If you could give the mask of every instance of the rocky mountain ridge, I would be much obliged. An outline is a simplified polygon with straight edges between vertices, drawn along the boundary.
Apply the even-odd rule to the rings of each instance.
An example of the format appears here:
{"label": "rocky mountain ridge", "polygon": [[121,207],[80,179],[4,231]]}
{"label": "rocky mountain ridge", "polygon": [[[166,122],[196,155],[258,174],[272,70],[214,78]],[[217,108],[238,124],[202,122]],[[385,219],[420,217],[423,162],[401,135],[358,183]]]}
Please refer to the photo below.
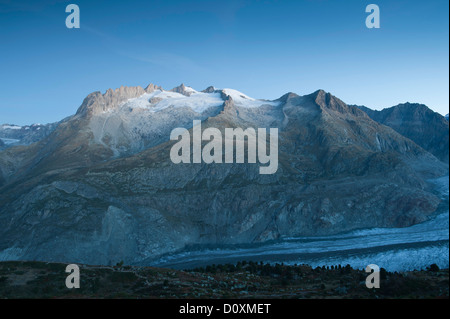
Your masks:
{"label": "rocky mountain ridge", "polygon": [[449,123],[447,119],[438,113],[434,112],[424,105],[415,103],[405,103],[379,111],[375,111],[363,106],[357,107],[365,112],[374,120],[382,124],[390,127],[404,136],[412,140],[420,146],[434,155],[442,161],[448,163],[449,161]]}

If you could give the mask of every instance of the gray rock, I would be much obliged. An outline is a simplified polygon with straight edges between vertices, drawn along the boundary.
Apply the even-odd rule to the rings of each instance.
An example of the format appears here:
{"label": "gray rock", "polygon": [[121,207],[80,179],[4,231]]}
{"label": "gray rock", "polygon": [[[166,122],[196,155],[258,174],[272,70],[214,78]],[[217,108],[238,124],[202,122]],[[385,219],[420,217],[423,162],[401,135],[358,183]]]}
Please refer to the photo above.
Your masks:
{"label": "gray rock", "polygon": [[[123,106],[130,99],[159,88],[151,86],[145,90],[141,88],[122,88],[102,94],[94,93],[87,97],[75,115],[63,122],[45,139],[28,146],[9,148],[0,154],[0,258],[74,262],[92,264],[115,264],[122,260],[128,264],[141,264],[192,245],[214,245],[264,242],[286,236],[307,236],[328,235],[360,228],[381,227],[405,227],[427,220],[436,210],[442,200],[431,191],[426,179],[448,174],[448,166],[412,141],[392,129],[373,120],[364,112],[321,90],[306,96],[287,94],[276,101],[261,101],[260,107],[244,107],[222,91],[223,104],[199,114],[187,107],[167,108],[153,114],[128,112]],[[169,140],[170,131],[179,125],[190,129],[194,118],[203,119],[202,128],[215,127],[223,131],[228,127],[279,127],[279,169],[274,175],[259,175],[259,164],[173,164],[168,156],[174,142]],[[108,131],[111,139],[104,139]],[[135,132],[136,127],[146,131]]]}

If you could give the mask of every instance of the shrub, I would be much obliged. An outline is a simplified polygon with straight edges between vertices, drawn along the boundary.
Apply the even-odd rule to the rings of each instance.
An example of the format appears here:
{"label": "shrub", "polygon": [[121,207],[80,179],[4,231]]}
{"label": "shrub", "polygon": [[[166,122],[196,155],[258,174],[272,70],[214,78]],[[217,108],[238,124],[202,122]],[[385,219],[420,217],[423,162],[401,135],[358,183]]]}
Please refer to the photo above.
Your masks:
{"label": "shrub", "polygon": [[427,270],[433,272],[438,272],[440,269],[437,264],[433,264],[431,265],[429,266],[431,267],[427,267]]}

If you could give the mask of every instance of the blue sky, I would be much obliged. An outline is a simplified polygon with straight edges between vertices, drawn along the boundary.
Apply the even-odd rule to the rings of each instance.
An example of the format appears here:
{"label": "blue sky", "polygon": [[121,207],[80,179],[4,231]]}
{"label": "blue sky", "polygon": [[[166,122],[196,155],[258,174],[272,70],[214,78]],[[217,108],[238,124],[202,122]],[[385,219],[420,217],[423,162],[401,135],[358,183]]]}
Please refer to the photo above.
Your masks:
{"label": "blue sky", "polygon": [[[410,0],[344,0],[178,1],[76,1],[16,1],[0,1],[0,123],[25,124],[53,122],[75,113],[85,96],[94,91],[104,92],[109,88],[155,83],[168,90],[182,83],[201,90],[210,85],[220,88],[235,88],[255,98],[275,99],[288,92],[294,92],[301,95],[324,89],[350,104],[362,104],[377,110],[408,101],[422,103],[442,114],[448,114],[449,104],[449,2],[445,0],[416,1]],[[366,5],[376,3],[381,10],[381,29],[369,29],[365,27]],[[71,3],[78,4],[81,15],[81,29],[66,29],[66,6]]]}

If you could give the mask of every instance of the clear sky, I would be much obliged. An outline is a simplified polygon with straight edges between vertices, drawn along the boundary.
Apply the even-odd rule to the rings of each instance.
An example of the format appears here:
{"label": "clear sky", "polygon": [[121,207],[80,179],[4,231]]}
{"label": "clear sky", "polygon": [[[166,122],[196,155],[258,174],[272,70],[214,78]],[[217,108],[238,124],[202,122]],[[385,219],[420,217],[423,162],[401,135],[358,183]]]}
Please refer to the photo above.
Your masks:
{"label": "clear sky", "polygon": [[[349,104],[361,104],[377,110],[408,101],[422,103],[442,114],[448,114],[449,105],[449,0],[318,0],[178,1],[172,0],[114,1],[46,0],[40,1],[0,0],[0,122],[20,125],[53,122],[75,113],[85,96],[94,91],[104,92],[109,88],[155,84],[169,90],[182,82],[200,91],[210,85],[220,88],[233,88],[255,98],[275,99],[288,92],[294,92],[301,95],[324,89]],[[376,3],[381,10],[381,29],[366,29],[366,5]],[[81,29],[66,29],[66,5],[74,3],[80,7]]]}

